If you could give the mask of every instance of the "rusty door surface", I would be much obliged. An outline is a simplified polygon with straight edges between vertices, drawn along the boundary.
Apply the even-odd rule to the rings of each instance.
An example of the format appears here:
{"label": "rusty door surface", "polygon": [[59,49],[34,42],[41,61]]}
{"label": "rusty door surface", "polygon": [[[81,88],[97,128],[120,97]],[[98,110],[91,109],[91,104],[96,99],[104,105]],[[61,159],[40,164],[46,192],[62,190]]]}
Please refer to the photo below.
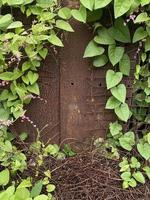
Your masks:
{"label": "rusty door surface", "polygon": [[[41,97],[47,101],[46,103],[37,99],[32,102],[28,107],[28,110],[26,115],[30,117],[41,131],[41,136],[44,141],[49,142],[56,142],[58,143],[71,141],[79,144],[90,140],[94,137],[104,137],[106,134],[109,122],[115,119],[112,111],[105,110],[106,101],[110,94],[107,92],[105,82],[105,76],[107,69],[112,66],[106,66],[99,69],[94,69],[90,59],[83,59],[83,54],[87,44],[92,37],[92,32],[87,25],[76,22],[72,22],[72,25],[75,31],[74,33],[67,33],[64,37],[64,47],[58,52],[50,50],[49,54],[46,59],[42,64],[40,71],[40,78],[39,82],[41,90]],[[15,126],[16,132],[25,131],[29,133],[31,140],[35,139],[37,134],[36,129],[28,123],[21,123],[18,121]],[[126,79],[127,87],[131,89],[132,80]],[[129,101],[132,95],[132,91],[129,90],[128,96]]]}

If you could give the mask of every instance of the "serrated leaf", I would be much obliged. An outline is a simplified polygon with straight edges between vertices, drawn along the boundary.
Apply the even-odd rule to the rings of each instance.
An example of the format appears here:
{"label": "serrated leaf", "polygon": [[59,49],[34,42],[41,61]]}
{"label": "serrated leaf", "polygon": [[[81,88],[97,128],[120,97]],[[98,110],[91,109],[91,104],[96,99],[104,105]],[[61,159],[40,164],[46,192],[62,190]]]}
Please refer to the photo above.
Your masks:
{"label": "serrated leaf", "polygon": [[107,100],[106,107],[104,108],[109,109],[114,109],[118,107],[119,105],[120,107],[121,102],[116,99],[116,98],[112,96],[113,97],[111,97]]}
{"label": "serrated leaf", "polygon": [[115,87],[111,88],[111,92],[113,96],[121,102],[124,103],[126,98],[126,88],[124,84],[121,84]]}
{"label": "serrated leaf", "polygon": [[130,9],[132,2],[131,0],[114,0],[114,6],[115,18],[117,18],[123,15],[124,14]]}
{"label": "serrated leaf", "polygon": [[119,138],[119,142],[122,148],[127,149],[125,150],[131,151],[133,146],[135,143],[135,136],[134,132],[128,132],[126,133]]}
{"label": "serrated leaf", "polygon": [[63,20],[57,20],[56,23],[56,27],[63,30],[70,32],[74,32],[74,31],[70,24],[67,22]]}
{"label": "serrated leaf", "polygon": [[147,37],[148,34],[147,33],[143,27],[138,27],[140,28],[137,28],[134,34],[133,39],[133,43],[134,43],[143,39]]}
{"label": "serrated leaf", "polygon": [[129,56],[126,54],[125,53],[119,63],[119,68],[122,73],[123,74],[127,76],[129,76],[130,72],[131,64]]}
{"label": "serrated leaf", "polygon": [[118,63],[120,63],[118,62],[122,59],[124,52],[124,48],[122,47],[117,47],[114,45],[110,45],[108,49],[108,53],[109,59],[113,66],[114,66]]}
{"label": "serrated leaf", "polygon": [[125,122],[127,122],[130,116],[130,111],[128,106],[125,102],[123,105],[122,103],[119,107],[115,108],[115,112],[116,114],[119,118],[121,120]]}
{"label": "serrated leaf", "polygon": [[94,41],[99,44],[108,45],[115,44],[115,41],[110,34],[108,29],[107,29],[103,27],[101,28],[99,28],[98,31],[98,35],[94,37]]}
{"label": "serrated leaf", "polygon": [[105,55],[102,55],[95,57],[93,62],[93,66],[96,67],[101,67],[107,64],[108,60],[107,56]]}
{"label": "serrated leaf", "polygon": [[122,77],[123,77],[121,72],[115,72],[112,70],[108,70],[106,74],[106,79],[107,89],[113,88],[114,87],[119,84],[122,79]]}
{"label": "serrated leaf", "polygon": [[134,172],[132,176],[136,179],[135,180],[143,184],[145,184],[145,178],[142,173],[143,172],[138,171],[136,172]]}
{"label": "serrated leaf", "polygon": [[98,55],[102,55],[104,52],[105,51],[104,48],[99,46],[92,40],[92,42],[91,40],[85,50],[84,57],[83,55],[84,58],[98,56]]}

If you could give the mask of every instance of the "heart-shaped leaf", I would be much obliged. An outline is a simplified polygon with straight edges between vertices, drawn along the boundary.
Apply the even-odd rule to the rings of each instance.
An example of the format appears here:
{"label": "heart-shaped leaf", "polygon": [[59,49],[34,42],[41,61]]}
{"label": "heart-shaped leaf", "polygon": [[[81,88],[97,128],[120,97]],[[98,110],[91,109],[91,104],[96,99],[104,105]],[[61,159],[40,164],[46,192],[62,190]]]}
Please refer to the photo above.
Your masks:
{"label": "heart-shaped leaf", "polygon": [[125,102],[123,105],[122,103],[119,107],[115,108],[115,112],[117,116],[118,116],[120,120],[127,122],[130,116],[130,111],[128,106]]}
{"label": "heart-shaped leaf", "polygon": [[131,0],[115,0],[114,2],[114,6],[115,18],[117,18],[123,15],[124,14],[130,9],[132,2]]}
{"label": "heart-shaped leaf", "polygon": [[124,53],[124,48],[122,47],[117,47],[114,45],[110,45],[108,49],[108,53],[109,59],[113,66],[117,64],[122,58]]}
{"label": "heart-shaped leaf", "polygon": [[72,16],[77,20],[84,23],[86,22],[87,14],[86,8],[85,7],[81,5],[79,10],[73,9],[71,12]]}
{"label": "heart-shaped leaf", "polygon": [[109,89],[116,86],[117,84],[118,86],[118,82],[119,84],[122,79],[122,73],[120,72],[115,72],[112,70],[108,70],[106,75],[106,79],[107,89]]}
{"label": "heart-shaped leaf", "polygon": [[148,34],[147,33],[143,27],[138,27],[140,28],[137,28],[134,34],[133,39],[133,43],[134,43],[147,37]]}
{"label": "heart-shaped leaf", "polygon": [[102,55],[104,52],[105,51],[104,48],[99,46],[92,40],[92,42],[91,40],[85,50],[84,57],[83,55],[84,58],[98,56],[98,55]]}
{"label": "heart-shaped leaf", "polygon": [[105,55],[102,55],[98,56],[94,59],[93,64],[94,67],[101,67],[107,64],[108,60],[107,56]]}
{"label": "heart-shaped leaf", "polygon": [[137,143],[137,148],[140,154],[144,159],[145,157],[145,161],[146,160],[150,159],[150,144],[146,143],[145,144],[139,143],[138,145]]}
{"label": "heart-shaped leaf", "polygon": [[98,9],[103,8],[109,4],[112,0],[105,0],[99,1],[101,0],[95,0],[95,7],[93,8]]}
{"label": "heart-shaped leaf", "polygon": [[121,102],[116,99],[116,98],[112,96],[112,97],[109,98],[106,104],[106,107],[104,108],[109,109],[114,109],[118,107],[119,105],[120,107]]}
{"label": "heart-shaped leaf", "polygon": [[35,83],[38,79],[39,76],[38,73],[34,73],[31,71],[29,71],[27,75],[28,80],[30,81],[31,85]]}
{"label": "heart-shaped leaf", "polygon": [[80,0],[81,4],[86,8],[92,11],[94,7],[95,0]]}
{"label": "heart-shaped leaf", "polygon": [[136,179],[134,180],[138,180],[137,181],[143,184],[145,184],[145,177],[143,175],[140,171],[136,171],[138,172],[134,172],[132,176]]}
{"label": "heart-shaped leaf", "polygon": [[120,84],[117,86],[112,88],[111,91],[112,95],[121,102],[124,103],[126,98],[126,88],[124,84]]}
{"label": "heart-shaped leaf", "polygon": [[133,146],[135,143],[135,136],[134,132],[128,132],[126,133],[119,138],[119,142],[121,146],[122,147],[127,150],[130,151],[131,151]]}

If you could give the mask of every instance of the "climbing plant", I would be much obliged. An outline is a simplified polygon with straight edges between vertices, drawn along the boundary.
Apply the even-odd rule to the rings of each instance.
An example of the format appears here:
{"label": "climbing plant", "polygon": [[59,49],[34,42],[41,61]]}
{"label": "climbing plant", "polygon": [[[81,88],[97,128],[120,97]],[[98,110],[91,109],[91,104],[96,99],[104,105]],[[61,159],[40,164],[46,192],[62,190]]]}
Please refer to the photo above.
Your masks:
{"label": "climbing plant", "polygon": [[[88,44],[84,53],[84,58],[91,58],[93,62],[93,66],[97,68],[105,67],[109,63],[110,68],[106,73],[106,80],[107,90],[109,90],[111,95],[107,101],[106,105],[106,109],[113,109],[118,119],[118,121],[110,123],[108,136],[105,142],[106,146],[111,147],[113,155],[119,157],[119,152],[118,148],[131,152],[128,157],[123,157],[119,165],[120,167],[121,177],[123,181],[123,188],[136,187],[137,183],[139,182],[144,184],[146,180],[150,178],[150,129],[149,125],[150,121],[149,107],[150,103],[150,69],[149,65],[150,37],[150,0],[106,0],[102,1],[98,0],[80,0],[80,8],[72,10],[72,14],[74,18],[83,23],[87,22],[93,27],[94,35],[92,40]],[[133,85],[132,106],[128,105],[127,100],[127,86],[123,83],[123,77],[130,76],[134,81]],[[128,45],[136,47],[136,52],[133,58],[129,54],[127,50]],[[134,70],[134,75],[131,70],[131,62],[133,59],[136,63],[136,66],[132,66]],[[129,124],[128,128],[128,132],[124,132],[124,125],[125,123]]]}

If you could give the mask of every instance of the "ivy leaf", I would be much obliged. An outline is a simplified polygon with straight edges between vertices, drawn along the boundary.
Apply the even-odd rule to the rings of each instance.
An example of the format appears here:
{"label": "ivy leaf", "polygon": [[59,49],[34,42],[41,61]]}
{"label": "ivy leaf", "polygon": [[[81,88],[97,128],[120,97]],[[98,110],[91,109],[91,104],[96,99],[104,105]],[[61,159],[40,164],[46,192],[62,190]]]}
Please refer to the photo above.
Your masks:
{"label": "ivy leaf", "polygon": [[115,18],[117,18],[123,15],[124,14],[130,9],[132,2],[131,0],[114,0],[114,6]]}
{"label": "ivy leaf", "polygon": [[23,26],[22,22],[18,21],[14,21],[16,22],[12,22],[7,28],[8,29],[12,29],[19,28]]}
{"label": "ivy leaf", "polygon": [[40,50],[39,53],[42,58],[45,59],[48,53],[48,49],[46,48],[44,48]]}
{"label": "ivy leaf", "polygon": [[131,41],[130,32],[127,24],[125,27],[124,22],[125,21],[121,18],[120,18],[116,20],[115,21],[114,27],[110,28],[110,31],[114,39],[117,41],[125,43],[130,43]]}
{"label": "ivy leaf", "polygon": [[51,44],[61,47],[63,47],[64,46],[62,42],[55,34],[51,34],[48,40]]}
{"label": "ivy leaf", "polygon": [[130,72],[131,64],[129,56],[126,54],[125,53],[119,63],[119,68],[122,73],[123,74],[127,76],[129,76]]}
{"label": "ivy leaf", "polygon": [[0,172],[0,185],[2,186],[6,186],[9,182],[10,177],[10,173],[8,169],[6,169]]}
{"label": "ivy leaf", "polygon": [[113,66],[114,66],[120,61],[123,56],[124,52],[124,48],[122,47],[117,47],[114,45],[110,45],[108,49],[108,53],[109,59]]}
{"label": "ivy leaf", "polygon": [[118,122],[117,120],[116,122],[112,123],[110,123],[109,127],[111,135],[113,136],[117,135],[122,131],[122,127]]}
{"label": "ivy leaf", "polygon": [[150,37],[147,37],[146,41],[145,42],[145,52],[150,51]]}
{"label": "ivy leaf", "polygon": [[144,29],[143,27],[138,27],[140,28],[137,28],[134,34],[133,39],[133,43],[134,43],[145,38],[145,36],[146,38],[148,34],[147,33]]}
{"label": "ivy leaf", "polygon": [[98,57],[94,58],[93,65],[95,67],[101,67],[107,64],[108,60],[107,56],[105,55],[99,55],[101,56],[96,56]]}
{"label": "ivy leaf", "polygon": [[150,167],[149,166],[145,166],[143,169],[150,180]]}
{"label": "ivy leaf", "polygon": [[58,16],[64,19],[70,19],[71,17],[71,10],[69,8],[65,7],[63,8],[61,8],[58,12]]}
{"label": "ivy leaf", "polygon": [[0,17],[0,29],[2,29],[6,28],[11,24],[12,20],[12,15],[11,14],[7,14],[5,15]]}
{"label": "ivy leaf", "polygon": [[31,197],[33,198],[37,196],[41,193],[43,185],[43,184],[42,180],[40,180],[36,182],[31,191]]}
{"label": "ivy leaf", "polygon": [[13,72],[4,72],[0,74],[0,79],[2,80],[9,81],[13,80],[14,74]]}
{"label": "ivy leaf", "polygon": [[114,109],[118,107],[119,105],[120,107],[121,102],[116,99],[116,98],[112,96],[113,97],[111,97],[107,100],[106,107],[104,108],[109,109]]}
{"label": "ivy leaf", "polygon": [[124,172],[121,174],[121,178],[125,181],[130,181],[131,177],[131,172]]}
{"label": "ivy leaf", "polygon": [[115,108],[115,112],[117,116],[118,116],[120,120],[127,122],[130,116],[130,111],[128,106],[125,102],[123,105],[122,103],[119,107]]}
{"label": "ivy leaf", "polygon": [[136,17],[136,18],[134,22],[135,23],[140,23],[145,22],[149,20],[150,20],[150,18],[149,18],[147,13],[145,12],[141,13]]}
{"label": "ivy leaf", "polygon": [[15,193],[15,199],[17,200],[21,200],[28,199],[30,197],[30,193],[28,189],[26,188],[18,188]]}
{"label": "ivy leaf", "polygon": [[133,146],[135,143],[135,137],[134,132],[128,132],[126,133],[119,138],[119,142],[122,148],[127,149],[125,150],[131,151]]}
{"label": "ivy leaf", "polygon": [[141,5],[144,6],[150,3],[150,0],[141,0]]}
{"label": "ivy leaf", "polygon": [[27,75],[29,82],[30,80],[31,85],[35,83],[38,79],[39,77],[38,73],[34,73],[31,71],[29,71]]}
{"label": "ivy leaf", "polygon": [[138,151],[143,158],[145,158],[145,160],[149,160],[150,158],[150,144],[146,143],[144,144],[141,143],[137,144],[137,147]]}
{"label": "ivy leaf", "polygon": [[9,119],[10,111],[8,109],[0,108],[0,120],[4,120],[4,121]]}
{"label": "ivy leaf", "polygon": [[63,20],[57,20],[56,23],[56,27],[63,30],[70,32],[74,32],[74,31],[69,23]]}
{"label": "ivy leaf", "polygon": [[39,87],[37,83],[36,83],[32,85],[30,85],[27,87],[28,91],[37,95],[39,95],[40,94]]}
{"label": "ivy leaf", "polygon": [[84,23],[86,22],[87,14],[86,8],[85,7],[81,5],[79,10],[73,9],[71,12],[73,17],[77,20]]}
{"label": "ivy leaf", "polygon": [[133,188],[137,186],[137,183],[135,179],[133,178],[131,178],[128,184]]}
{"label": "ivy leaf", "polygon": [[102,55],[104,52],[105,51],[103,47],[99,47],[92,39],[92,42],[91,40],[85,50],[84,57],[83,55],[84,58],[98,56],[98,55]]}
{"label": "ivy leaf", "polygon": [[122,79],[122,73],[120,72],[115,72],[112,70],[108,70],[106,74],[106,79],[107,89],[109,89],[117,85],[118,85],[118,82],[119,84]]}
{"label": "ivy leaf", "polygon": [[32,186],[30,178],[26,178],[28,179],[25,179],[21,182],[17,188],[24,188],[31,187]]}
{"label": "ivy leaf", "polygon": [[132,176],[136,179],[134,180],[138,180],[137,181],[143,184],[145,184],[145,177],[143,175],[140,171],[136,171],[138,172],[134,172]]}
{"label": "ivy leaf", "polygon": [[57,187],[53,184],[48,184],[46,187],[47,192],[51,192],[50,193],[54,191],[56,188]]}
{"label": "ivy leaf", "polygon": [[124,103],[126,98],[126,88],[124,84],[121,84],[115,87],[111,88],[111,92],[113,96],[121,102]]}
{"label": "ivy leaf", "polygon": [[105,0],[101,1],[99,0],[95,0],[95,4],[94,9],[98,9],[106,7],[112,0]]}
{"label": "ivy leaf", "polygon": [[92,11],[93,9],[95,0],[80,0],[81,4],[86,8]]}
{"label": "ivy leaf", "polygon": [[103,27],[101,28],[99,28],[98,33],[98,34],[99,35],[95,36],[94,41],[99,44],[108,45],[115,44],[115,41],[110,34],[108,29],[107,29]]}

